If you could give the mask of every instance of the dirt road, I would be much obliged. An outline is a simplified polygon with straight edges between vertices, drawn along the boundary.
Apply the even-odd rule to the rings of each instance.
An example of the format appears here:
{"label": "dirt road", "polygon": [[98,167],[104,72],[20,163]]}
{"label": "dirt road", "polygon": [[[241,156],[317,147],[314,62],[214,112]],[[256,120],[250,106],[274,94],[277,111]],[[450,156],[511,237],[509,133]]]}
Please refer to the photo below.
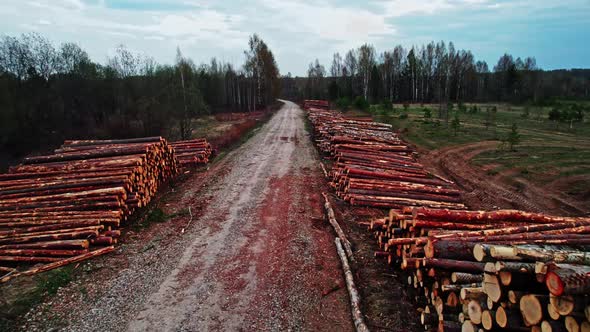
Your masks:
{"label": "dirt road", "polygon": [[[349,331],[353,329],[347,295],[338,258],[333,243],[334,235],[323,219],[321,193],[325,185],[318,166],[318,157],[304,128],[304,113],[295,104],[287,103],[248,141],[206,172],[213,179],[206,186],[205,192],[198,192],[198,175],[176,191],[182,193],[178,203],[170,203],[172,210],[191,209],[194,219],[186,216],[169,224],[155,225],[163,231],[148,243],[139,239],[121,248],[126,263],[104,277],[99,270],[94,274],[90,294],[83,297],[76,292],[76,284],[59,293],[58,297],[69,299],[67,304],[52,305],[51,310],[61,312],[58,319],[44,322],[45,326],[29,323],[27,330],[44,329],[49,325],[71,331],[243,331],[266,330],[280,331],[295,330]],[[112,255],[101,265],[120,265]],[[180,234],[179,227],[190,223],[185,234]],[[41,316],[44,310],[40,309],[29,317]],[[137,237],[151,237],[141,232]]]}
{"label": "dirt road", "polygon": [[[192,241],[183,253],[176,267],[149,298],[140,312],[129,322],[128,329],[132,331],[199,330],[213,329],[217,330],[264,329],[282,330],[309,327],[322,323],[321,315],[332,300],[322,298],[322,278],[336,279],[338,275],[333,273],[338,263],[325,233],[312,228],[312,214],[321,215],[317,199],[317,192],[310,191],[317,165],[311,145],[304,131],[302,111],[292,103],[287,103],[264,128],[234,155],[232,171],[219,183],[213,200],[204,215],[195,222],[195,227],[204,226],[201,231],[194,234]],[[338,310],[337,317],[348,316],[345,293],[340,291],[334,309]],[[325,259],[332,271],[323,271],[326,264]]]}

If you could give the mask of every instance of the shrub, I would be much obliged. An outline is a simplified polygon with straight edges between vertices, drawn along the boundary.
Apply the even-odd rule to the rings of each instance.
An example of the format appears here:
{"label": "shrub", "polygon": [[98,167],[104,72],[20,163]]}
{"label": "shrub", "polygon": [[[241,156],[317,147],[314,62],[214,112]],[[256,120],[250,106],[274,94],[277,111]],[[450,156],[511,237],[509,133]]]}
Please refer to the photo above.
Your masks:
{"label": "shrub", "polygon": [[467,111],[467,107],[461,102],[459,102],[458,107],[458,111],[462,113],[466,113]]}
{"label": "shrub", "polygon": [[338,110],[345,111],[350,107],[351,103],[350,99],[347,97],[343,97],[336,100],[335,104]]}
{"label": "shrub", "polygon": [[432,113],[430,109],[425,107],[423,110],[424,116],[423,114],[424,118],[424,119],[428,120],[432,117]]}
{"label": "shrub", "polygon": [[393,110],[393,105],[390,100],[385,99],[387,100],[383,100],[381,104],[381,108],[384,110],[389,111]]}
{"label": "shrub", "polygon": [[358,110],[363,110],[365,111],[369,109],[370,105],[368,101],[363,97],[361,96],[357,96],[359,97],[356,97],[353,104],[355,108],[360,109]]}
{"label": "shrub", "polygon": [[513,151],[515,146],[519,144],[521,139],[521,135],[519,134],[517,124],[513,122],[511,130],[506,139],[507,144],[508,143],[510,151]]}
{"label": "shrub", "polygon": [[548,119],[552,121],[560,121],[562,117],[562,113],[561,112],[558,108],[555,107],[551,109],[548,114]]}
{"label": "shrub", "polygon": [[454,135],[456,136],[458,131],[460,128],[461,123],[460,122],[459,114],[456,112],[453,119],[451,123],[451,127],[452,127],[454,131]]}

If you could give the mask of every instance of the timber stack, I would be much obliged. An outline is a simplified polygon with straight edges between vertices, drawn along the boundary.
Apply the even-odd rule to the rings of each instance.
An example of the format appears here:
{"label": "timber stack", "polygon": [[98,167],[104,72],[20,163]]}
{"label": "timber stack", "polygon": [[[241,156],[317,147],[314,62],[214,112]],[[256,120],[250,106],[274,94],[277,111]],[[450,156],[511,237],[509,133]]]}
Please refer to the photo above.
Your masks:
{"label": "timber stack", "polygon": [[325,110],[329,109],[329,102],[325,100],[305,100],[303,104],[303,108],[306,109],[310,108],[325,109]]}
{"label": "timber stack", "polygon": [[498,330],[521,331],[590,331],[590,218],[558,217],[512,210],[474,211],[408,207],[391,210],[388,217],[371,220],[369,229],[373,231],[380,249],[374,255],[400,268],[406,277],[411,294],[420,308],[420,319],[426,330],[463,331],[493,331]]}
{"label": "timber stack", "polygon": [[[119,140],[85,140],[67,141],[50,155],[25,158],[21,165],[11,167],[8,174],[0,174],[0,273],[7,272],[8,276],[0,280],[5,281],[17,275],[42,271],[111,251],[120,234],[119,227],[136,209],[149,203],[162,183],[170,179],[178,173],[178,162],[174,155],[174,149],[161,137]],[[14,268],[33,265],[38,263],[48,264],[40,268],[36,267],[20,273]]]}
{"label": "timber stack", "polygon": [[413,157],[413,151],[394,134],[388,125],[362,120],[345,118],[340,113],[312,106],[306,108],[314,131],[314,139],[320,151],[332,159],[333,164],[328,176],[337,195],[352,204],[391,209],[387,217],[363,222],[373,233],[379,248],[374,255],[400,270],[407,282],[409,291],[419,308],[421,322],[427,331],[590,331],[590,218],[561,217],[511,210],[485,211],[469,211],[460,198],[461,192],[452,182],[428,173]]}
{"label": "timber stack", "polygon": [[314,129],[314,139],[320,151],[332,159],[332,169],[328,172],[331,186],[339,197],[347,201],[352,205],[382,208],[399,208],[410,205],[454,209],[465,209],[460,197],[461,193],[452,182],[427,172],[415,159],[413,150],[402,141],[392,130],[391,125],[369,121],[346,118],[337,112],[308,107],[308,117]]}
{"label": "timber stack", "polygon": [[205,138],[172,142],[170,144],[174,149],[175,155],[181,167],[188,167],[202,165],[208,163],[213,151],[211,146]]}

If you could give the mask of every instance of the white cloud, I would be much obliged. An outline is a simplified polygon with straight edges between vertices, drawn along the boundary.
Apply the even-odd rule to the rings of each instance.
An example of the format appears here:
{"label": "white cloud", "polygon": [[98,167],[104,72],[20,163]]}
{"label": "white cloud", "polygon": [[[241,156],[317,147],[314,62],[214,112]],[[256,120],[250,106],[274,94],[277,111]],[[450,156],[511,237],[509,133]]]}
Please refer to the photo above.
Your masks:
{"label": "white cloud", "polygon": [[[508,22],[511,17],[544,17],[564,14],[552,8],[567,8],[578,15],[588,12],[588,0],[563,0],[558,3],[550,0],[372,0],[366,2],[354,2],[338,0],[230,0],[225,1],[203,0],[126,0],[129,9],[111,8],[105,0],[40,0],[6,1],[0,0],[0,32],[15,35],[33,30],[44,34],[58,44],[65,41],[78,42],[96,61],[105,61],[108,50],[119,44],[124,44],[143,53],[152,55],[160,62],[173,62],[176,45],[197,62],[207,61],[214,56],[230,60],[235,64],[241,64],[249,35],[256,32],[270,45],[283,72],[304,73],[307,63],[317,57],[328,66],[332,52],[342,52],[367,42],[372,43],[380,50],[391,47],[396,43],[412,44],[441,39],[454,40],[472,30],[481,32],[476,26],[481,27],[480,21],[492,22],[501,18]],[[421,17],[428,14],[434,23],[438,14],[451,18],[442,29],[434,24],[412,25],[411,21],[403,18]],[[478,40],[470,40],[472,46]]]}
{"label": "white cloud", "polygon": [[272,11],[269,15],[265,15],[265,19],[269,19],[285,29],[295,32],[310,33],[313,37],[335,41],[360,40],[369,40],[381,36],[395,33],[394,27],[388,23],[383,15],[377,14],[364,9],[348,7],[338,7],[327,3],[315,4],[299,1],[259,0],[261,4]]}
{"label": "white cloud", "polygon": [[441,10],[453,8],[453,6],[448,0],[433,0],[435,1],[421,0],[406,1],[400,0],[396,0],[392,1],[382,1],[379,3],[383,8],[386,16],[391,17],[401,17],[410,14],[417,14],[419,13],[432,14]]}

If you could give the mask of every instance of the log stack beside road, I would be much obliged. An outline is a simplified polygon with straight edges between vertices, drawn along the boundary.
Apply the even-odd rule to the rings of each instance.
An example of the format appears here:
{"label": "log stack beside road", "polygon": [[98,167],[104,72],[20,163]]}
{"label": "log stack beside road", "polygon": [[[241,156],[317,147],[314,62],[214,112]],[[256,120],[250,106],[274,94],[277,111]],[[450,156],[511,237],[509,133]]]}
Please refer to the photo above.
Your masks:
{"label": "log stack beside road", "polygon": [[8,174],[0,174],[0,273],[5,272],[9,274],[3,281],[23,272],[17,272],[14,268],[43,262],[49,266],[58,267],[80,257],[89,257],[110,251],[102,248],[94,254],[95,249],[115,244],[120,234],[119,227],[136,209],[149,203],[161,185],[177,174],[179,166],[172,147],[161,137],[122,140],[85,140],[67,141],[50,155],[25,158],[21,165],[11,167]]}
{"label": "log stack beside road", "polygon": [[175,154],[180,166],[187,167],[203,165],[208,163],[213,151],[211,146],[204,137],[197,139],[172,142],[170,144],[174,149]]}
{"label": "log stack beside road", "polygon": [[325,100],[305,100],[303,104],[304,109],[313,108],[321,109],[325,109],[325,110],[329,109],[329,102]]}
{"label": "log stack beside road", "polygon": [[421,320],[427,330],[434,329],[449,331],[492,331],[499,330],[522,331],[534,330],[547,331],[588,331],[590,310],[590,218],[558,217],[512,210],[484,211],[463,211],[408,207],[400,210],[391,210],[388,217],[372,220],[369,228],[373,231],[380,249],[375,254],[403,271],[416,302],[420,307]]}
{"label": "log stack beside road", "polygon": [[318,149],[332,160],[332,168],[328,173],[331,184],[337,195],[351,204],[381,208],[390,208],[388,216],[363,222],[373,233],[379,248],[375,253],[375,257],[382,259],[399,270],[408,286],[408,292],[418,306],[421,321],[426,331],[590,331],[590,218],[564,217],[512,210],[472,211],[462,204],[461,192],[452,182],[428,173],[413,157],[413,151],[396,136],[388,125],[363,120],[347,119],[337,112],[311,106],[307,110]]}
{"label": "log stack beside road", "polygon": [[348,119],[336,112],[310,107],[308,111],[308,117],[314,129],[314,139],[319,149],[333,160],[332,167],[329,173],[331,186],[335,189],[337,195],[353,205],[383,208],[399,208],[410,205],[455,209],[464,209],[460,196],[460,192],[452,182],[429,173],[414,159],[414,151],[402,141],[391,129],[391,125],[363,120]]}

